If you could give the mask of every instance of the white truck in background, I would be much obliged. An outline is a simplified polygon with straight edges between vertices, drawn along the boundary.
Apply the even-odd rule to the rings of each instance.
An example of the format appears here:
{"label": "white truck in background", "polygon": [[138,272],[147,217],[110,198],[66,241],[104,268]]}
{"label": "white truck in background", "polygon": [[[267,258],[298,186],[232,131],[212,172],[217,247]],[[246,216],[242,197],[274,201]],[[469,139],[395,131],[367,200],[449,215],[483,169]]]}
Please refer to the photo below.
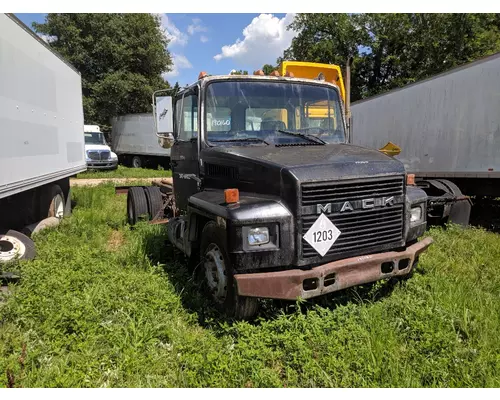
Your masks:
{"label": "white truck in background", "polygon": [[113,170],[117,168],[118,162],[118,156],[114,153],[106,142],[105,138],[98,125],[84,125],[85,147],[85,152],[86,162],[89,169]]}
{"label": "white truck in background", "polygon": [[73,67],[66,62],[12,14],[0,14],[0,264],[18,258],[25,259],[34,258],[36,251],[33,243],[28,236],[45,224],[55,224],[65,215],[71,212],[70,177],[86,170],[84,145],[81,76]]}
{"label": "white truck in background", "polygon": [[138,168],[146,166],[156,167],[158,164],[165,168],[169,168],[170,154],[170,149],[165,149],[159,146],[157,139],[154,133],[155,126],[152,114],[137,114],[129,114],[111,118],[112,128],[112,148],[117,154],[121,163],[131,167]]}

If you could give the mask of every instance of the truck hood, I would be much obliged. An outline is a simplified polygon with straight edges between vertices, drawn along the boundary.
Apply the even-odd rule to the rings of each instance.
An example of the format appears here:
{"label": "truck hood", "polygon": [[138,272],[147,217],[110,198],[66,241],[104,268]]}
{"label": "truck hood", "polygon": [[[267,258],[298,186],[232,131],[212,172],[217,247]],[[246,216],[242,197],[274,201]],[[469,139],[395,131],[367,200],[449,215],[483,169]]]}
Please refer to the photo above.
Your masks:
{"label": "truck hood", "polygon": [[106,145],[89,144],[85,144],[85,149],[86,151],[91,150],[111,151],[110,147]]}
{"label": "truck hood", "polygon": [[[401,175],[405,173],[404,165],[399,161],[378,151],[348,144],[330,144],[321,146],[288,146],[284,147],[264,146],[249,146],[215,147],[202,150],[202,158],[205,165],[205,174],[208,186],[218,187],[218,183],[228,185],[228,177],[236,177],[234,184],[242,190],[258,193],[266,193],[280,195],[283,185],[287,186],[290,180],[300,183],[307,182],[340,180],[392,175]],[[211,163],[219,167],[210,167]]]}

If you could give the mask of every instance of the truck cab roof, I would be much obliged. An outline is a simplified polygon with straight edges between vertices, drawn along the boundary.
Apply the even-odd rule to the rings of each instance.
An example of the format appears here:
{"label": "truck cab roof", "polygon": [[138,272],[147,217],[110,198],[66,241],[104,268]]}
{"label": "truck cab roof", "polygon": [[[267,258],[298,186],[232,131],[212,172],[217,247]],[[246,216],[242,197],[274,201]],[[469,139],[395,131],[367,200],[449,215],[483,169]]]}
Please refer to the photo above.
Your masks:
{"label": "truck cab roof", "polygon": [[339,91],[339,94],[342,96],[339,86],[333,83],[323,80],[296,77],[276,76],[247,75],[211,75],[200,79],[180,91],[179,94],[189,90],[196,86],[204,86],[214,81],[234,80],[253,81],[268,81],[272,83],[287,82],[294,82],[306,84],[312,84],[331,87]]}

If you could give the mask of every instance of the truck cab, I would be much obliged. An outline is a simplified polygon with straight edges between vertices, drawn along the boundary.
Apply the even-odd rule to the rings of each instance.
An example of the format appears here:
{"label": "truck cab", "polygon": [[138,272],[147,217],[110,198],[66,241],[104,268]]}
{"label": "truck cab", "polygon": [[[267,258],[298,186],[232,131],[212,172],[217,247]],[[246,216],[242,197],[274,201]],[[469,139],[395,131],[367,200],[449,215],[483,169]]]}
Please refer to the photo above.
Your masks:
{"label": "truck cab", "polygon": [[[281,76],[206,76],[202,73],[198,81],[181,92],[175,98],[155,96],[155,117],[161,146],[171,147],[173,191],[168,224],[168,239],[196,264],[209,295],[227,314],[240,318],[249,318],[257,311],[257,298],[291,300],[312,298],[353,286],[396,276],[408,276],[416,264],[419,256],[432,242],[431,237],[418,241],[426,229],[426,195],[422,190],[408,183],[403,163],[380,152],[350,144],[341,94],[338,86],[327,81]],[[326,124],[316,125],[318,115],[326,118]],[[213,123],[215,115],[223,123]],[[309,113],[311,104],[316,111]]]}
{"label": "truck cab", "polygon": [[85,151],[86,162],[89,169],[100,169],[109,170],[116,169],[118,164],[118,156],[114,153],[106,142],[105,138],[98,125],[84,125]]}

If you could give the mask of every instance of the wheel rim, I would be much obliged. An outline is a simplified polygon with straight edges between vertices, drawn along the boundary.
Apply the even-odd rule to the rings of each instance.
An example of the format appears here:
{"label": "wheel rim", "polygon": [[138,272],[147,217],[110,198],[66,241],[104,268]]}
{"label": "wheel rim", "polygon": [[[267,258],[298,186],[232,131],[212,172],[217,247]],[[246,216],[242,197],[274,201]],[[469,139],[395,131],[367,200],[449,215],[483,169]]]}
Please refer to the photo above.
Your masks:
{"label": "wheel rim", "polygon": [[21,241],[14,237],[5,235],[1,235],[0,238],[0,262],[5,262],[10,261],[14,259],[19,256],[20,258],[24,254],[26,249],[24,244]]}
{"label": "wheel rim", "polygon": [[205,256],[205,261],[204,265],[205,269],[205,276],[208,287],[214,299],[220,303],[225,300],[227,293],[227,271],[222,253],[216,244],[211,244],[207,249]]}
{"label": "wheel rim", "polygon": [[132,163],[135,168],[139,168],[141,165],[141,163],[139,159],[134,157],[132,161]]}
{"label": "wheel rim", "polygon": [[62,219],[64,216],[64,201],[63,197],[59,194],[55,196],[53,200],[54,206],[55,215],[54,216],[59,219]]}

